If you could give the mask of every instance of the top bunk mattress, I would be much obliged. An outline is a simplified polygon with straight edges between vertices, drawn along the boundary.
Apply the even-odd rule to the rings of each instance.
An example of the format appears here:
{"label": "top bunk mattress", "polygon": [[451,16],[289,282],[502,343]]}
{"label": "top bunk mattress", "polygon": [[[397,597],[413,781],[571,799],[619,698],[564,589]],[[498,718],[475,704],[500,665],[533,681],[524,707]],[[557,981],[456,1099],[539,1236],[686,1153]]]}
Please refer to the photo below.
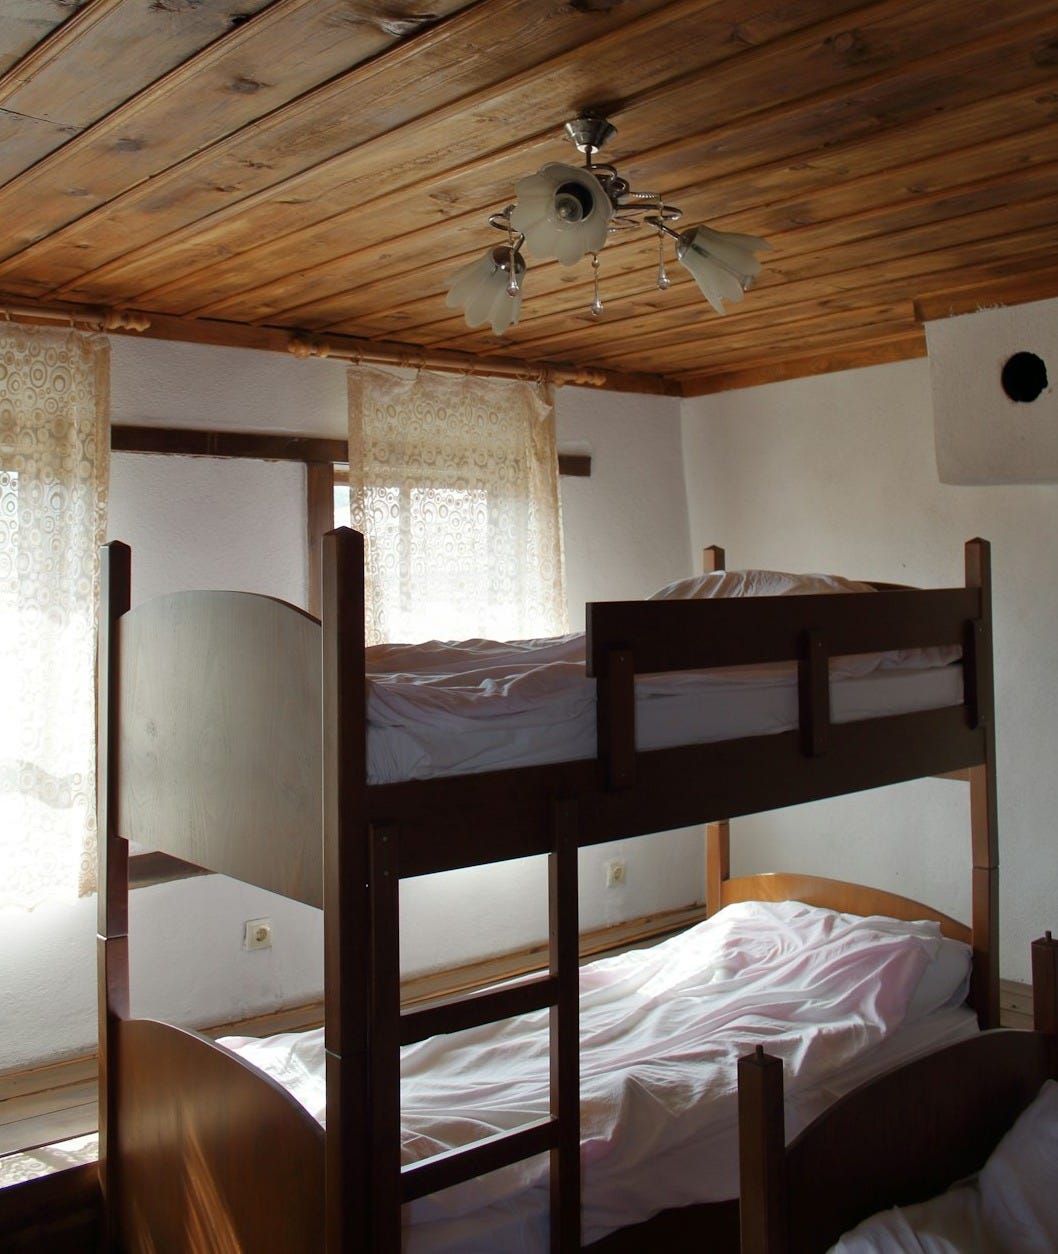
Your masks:
{"label": "top bunk mattress", "polygon": [[[375,784],[591,758],[596,754],[595,680],[586,677],[583,634],[558,638],[504,643],[485,640],[377,646],[368,649],[368,779]],[[640,751],[788,731],[798,726],[798,675],[794,664],[775,664],[641,677],[636,683],[636,746]],[[963,678],[958,649],[927,649],[831,659],[831,721],[839,723],[957,705],[963,700]]]}

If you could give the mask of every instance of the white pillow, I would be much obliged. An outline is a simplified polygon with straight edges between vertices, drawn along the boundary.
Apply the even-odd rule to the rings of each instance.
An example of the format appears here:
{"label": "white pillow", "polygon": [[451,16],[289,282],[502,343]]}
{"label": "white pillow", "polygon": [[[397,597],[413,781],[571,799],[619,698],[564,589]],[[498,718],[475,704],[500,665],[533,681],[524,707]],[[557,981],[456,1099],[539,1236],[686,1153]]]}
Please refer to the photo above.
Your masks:
{"label": "white pillow", "polygon": [[837,576],[818,574],[791,574],[783,572],[763,570],[735,570],[713,572],[676,581],[659,590],[648,599],[654,600],[703,599],[717,597],[799,595],[853,592],[873,592],[871,585]]}
{"label": "white pillow", "polygon": [[927,965],[908,1004],[903,1024],[907,1025],[939,1010],[962,1004],[966,999],[969,987],[972,951],[970,946],[962,942],[942,936],[935,955]]}

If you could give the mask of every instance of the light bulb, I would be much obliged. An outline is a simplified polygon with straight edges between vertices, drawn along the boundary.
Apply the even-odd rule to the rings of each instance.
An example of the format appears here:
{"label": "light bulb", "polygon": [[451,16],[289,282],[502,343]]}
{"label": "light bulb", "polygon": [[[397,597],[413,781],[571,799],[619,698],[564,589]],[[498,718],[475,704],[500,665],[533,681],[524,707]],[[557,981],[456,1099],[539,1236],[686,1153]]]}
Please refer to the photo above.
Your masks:
{"label": "light bulb", "polygon": [[573,265],[588,253],[598,251],[606,241],[609,224],[614,212],[612,203],[598,178],[588,170],[560,163],[548,163],[535,174],[522,178],[516,186],[517,202],[511,214],[511,227],[525,237],[525,246],[532,255],[556,258],[562,265]]}

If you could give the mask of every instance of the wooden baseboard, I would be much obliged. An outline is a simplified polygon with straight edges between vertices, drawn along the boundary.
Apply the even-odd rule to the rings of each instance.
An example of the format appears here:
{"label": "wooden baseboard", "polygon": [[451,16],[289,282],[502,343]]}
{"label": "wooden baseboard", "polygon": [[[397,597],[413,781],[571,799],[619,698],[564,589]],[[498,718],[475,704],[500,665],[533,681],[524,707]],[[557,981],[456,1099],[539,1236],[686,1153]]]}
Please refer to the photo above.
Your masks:
{"label": "wooden baseboard", "polygon": [[[501,981],[517,978],[542,969],[547,964],[547,944],[543,942],[506,954],[438,972],[408,978],[401,981],[401,1001],[404,1006],[419,1006],[425,1002],[461,995]],[[706,916],[705,906],[694,905],[661,912],[582,933],[579,947],[582,960],[659,939],[703,920]]]}

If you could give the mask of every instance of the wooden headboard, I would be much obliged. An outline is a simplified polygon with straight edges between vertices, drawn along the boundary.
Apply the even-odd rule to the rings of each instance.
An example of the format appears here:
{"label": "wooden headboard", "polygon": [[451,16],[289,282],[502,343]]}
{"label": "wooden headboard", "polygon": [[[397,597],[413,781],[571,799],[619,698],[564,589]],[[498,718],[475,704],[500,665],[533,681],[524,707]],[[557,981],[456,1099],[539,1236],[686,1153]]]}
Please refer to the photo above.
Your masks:
{"label": "wooden headboard", "polygon": [[290,605],[268,597],[236,592],[196,592],[166,595],[136,606],[120,619],[121,646],[118,829],[124,838],[311,905],[322,905],[321,632],[319,621]]}

